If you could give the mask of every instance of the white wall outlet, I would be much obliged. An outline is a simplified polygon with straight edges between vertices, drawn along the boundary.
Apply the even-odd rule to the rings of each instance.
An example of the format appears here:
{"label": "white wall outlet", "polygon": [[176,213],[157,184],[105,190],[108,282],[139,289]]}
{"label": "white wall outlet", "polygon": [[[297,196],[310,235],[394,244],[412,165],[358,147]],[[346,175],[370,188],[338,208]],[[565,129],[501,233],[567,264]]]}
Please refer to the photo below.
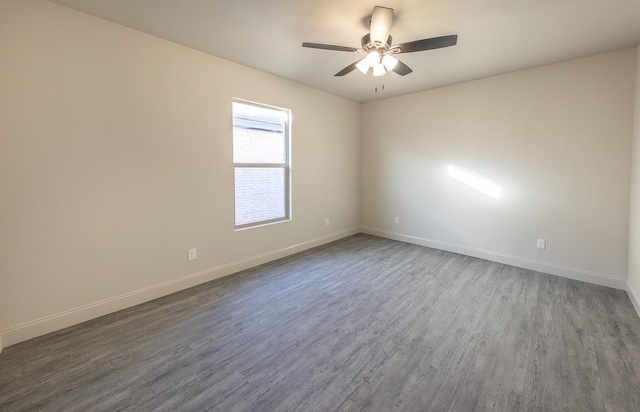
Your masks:
{"label": "white wall outlet", "polygon": [[195,248],[188,250],[188,260],[195,260],[197,257],[197,252]]}
{"label": "white wall outlet", "polygon": [[400,217],[395,217],[394,222],[396,223],[394,224],[399,224],[400,219],[398,218]]}
{"label": "white wall outlet", "polygon": [[537,239],[537,248],[540,249],[546,249],[546,240],[542,239]]}
{"label": "white wall outlet", "polygon": [[328,217],[325,221],[325,226],[329,226],[330,225],[330,221]]}

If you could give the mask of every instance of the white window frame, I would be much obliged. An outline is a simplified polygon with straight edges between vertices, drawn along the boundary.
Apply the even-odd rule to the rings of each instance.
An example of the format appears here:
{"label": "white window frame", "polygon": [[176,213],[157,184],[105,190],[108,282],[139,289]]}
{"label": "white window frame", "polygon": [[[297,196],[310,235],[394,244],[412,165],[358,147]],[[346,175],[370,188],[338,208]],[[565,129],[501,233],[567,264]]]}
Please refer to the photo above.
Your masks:
{"label": "white window frame", "polygon": [[[284,222],[291,220],[291,171],[290,162],[291,110],[279,107],[237,98],[233,98],[231,103],[237,103],[245,105],[249,105],[281,112],[285,114],[284,137],[284,163],[235,163],[235,152],[232,153],[233,157],[234,179],[234,226],[236,231]],[[237,168],[252,168],[250,167],[261,168],[269,168],[282,169],[284,174],[284,201],[285,211],[284,216],[272,219],[253,222],[240,225],[236,225],[236,192],[235,177]],[[232,130],[233,128],[233,111],[232,113]],[[235,150],[232,143],[232,151]],[[233,129],[232,131],[232,140],[233,138]]]}

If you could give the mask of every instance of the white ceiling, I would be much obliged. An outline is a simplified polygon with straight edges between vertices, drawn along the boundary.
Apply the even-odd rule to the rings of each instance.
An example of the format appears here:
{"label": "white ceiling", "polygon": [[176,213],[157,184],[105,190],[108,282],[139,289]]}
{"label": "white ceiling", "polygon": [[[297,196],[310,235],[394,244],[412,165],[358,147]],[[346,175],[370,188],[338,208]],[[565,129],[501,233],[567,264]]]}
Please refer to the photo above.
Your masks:
{"label": "white ceiling", "polygon": [[[546,64],[637,46],[640,42],[640,0],[234,0],[52,0],[57,3],[217,56],[319,89],[360,102],[395,96]],[[458,44],[454,47],[397,56],[415,71],[404,77],[391,72],[384,77],[385,89],[374,92],[381,80],[355,71],[343,77],[333,77],[336,72],[358,59],[358,54],[301,48],[303,41],[356,47],[360,47],[360,38],[368,32],[366,24],[375,4],[396,9],[391,34],[396,44],[435,36],[458,34]]]}

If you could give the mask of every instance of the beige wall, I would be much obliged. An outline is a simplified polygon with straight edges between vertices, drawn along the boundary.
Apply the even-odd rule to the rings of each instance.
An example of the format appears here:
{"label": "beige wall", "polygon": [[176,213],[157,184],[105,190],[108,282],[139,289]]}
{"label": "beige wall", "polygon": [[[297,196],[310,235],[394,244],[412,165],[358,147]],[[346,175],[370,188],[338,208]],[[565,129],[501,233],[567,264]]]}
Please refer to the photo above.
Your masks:
{"label": "beige wall", "polygon": [[629,242],[629,266],[627,284],[627,289],[639,315],[640,313],[640,45],[637,50],[636,78],[635,89],[635,99],[633,140],[632,155],[631,195]]}
{"label": "beige wall", "polygon": [[[630,166],[636,49],[621,51],[532,69],[385,100],[364,104],[362,110],[361,185],[362,225],[372,233],[624,289],[627,272]],[[447,176],[447,165],[464,167],[490,178],[502,186],[502,197],[496,201]],[[547,239],[547,250],[536,249],[537,238]],[[396,216],[400,218],[400,224],[393,223]]]}
{"label": "beige wall", "polygon": [[[6,0],[0,3],[0,132],[1,140],[0,161],[0,332],[5,345],[210,279],[230,272],[355,232],[359,224],[359,104],[40,0]],[[233,172],[231,160],[231,102],[232,96],[292,109],[292,179],[293,221],[240,232],[233,232]],[[197,248],[198,260],[188,262],[186,258],[188,248]],[[325,218],[330,218],[331,226],[325,227]]]}

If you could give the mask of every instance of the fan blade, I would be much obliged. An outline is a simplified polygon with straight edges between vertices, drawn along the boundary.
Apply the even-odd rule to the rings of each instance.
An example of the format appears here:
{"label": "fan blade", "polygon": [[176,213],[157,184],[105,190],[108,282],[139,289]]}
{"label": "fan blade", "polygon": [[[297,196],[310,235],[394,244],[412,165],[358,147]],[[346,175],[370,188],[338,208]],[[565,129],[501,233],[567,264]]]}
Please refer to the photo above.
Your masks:
{"label": "fan blade", "polygon": [[397,53],[407,53],[416,52],[435,49],[453,46],[457,44],[457,35],[447,35],[449,36],[444,36],[418,40],[397,45],[391,47],[392,50]]}
{"label": "fan blade", "polygon": [[375,6],[371,17],[370,28],[370,35],[371,41],[376,47],[383,46],[386,42],[389,36],[393,22],[394,10],[390,8]]}
{"label": "fan blade", "polygon": [[354,52],[358,52],[361,50],[360,49],[349,47],[332,45],[313,43],[304,42],[301,47],[329,50],[337,51]]}
{"label": "fan blade", "polygon": [[396,63],[395,67],[391,70],[402,76],[404,76],[411,73],[412,69],[401,61],[398,60],[397,65]]}
{"label": "fan blade", "polygon": [[340,77],[345,75],[355,70],[357,65],[362,59],[359,60],[346,67],[334,75],[335,76]]}

